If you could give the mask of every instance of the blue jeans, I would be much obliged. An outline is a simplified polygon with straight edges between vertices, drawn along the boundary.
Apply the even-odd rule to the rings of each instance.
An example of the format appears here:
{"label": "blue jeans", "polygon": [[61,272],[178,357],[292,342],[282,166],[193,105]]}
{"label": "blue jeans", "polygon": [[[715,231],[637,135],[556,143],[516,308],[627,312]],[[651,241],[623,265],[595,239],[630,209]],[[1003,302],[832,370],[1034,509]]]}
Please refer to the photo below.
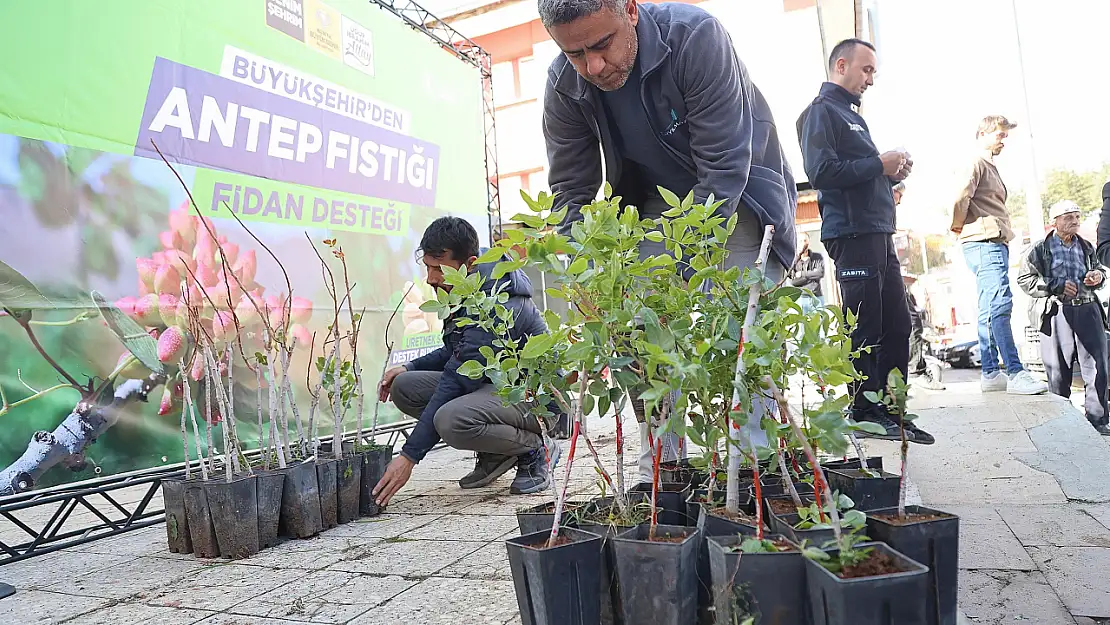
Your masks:
{"label": "blue jeans", "polygon": [[992,242],[969,242],[962,245],[968,267],[975,273],[978,293],[978,340],[980,349],[981,369],[984,374],[992,374],[1000,370],[999,358],[1004,363],[1007,374],[1012,376],[1024,369],[1011,329],[1012,295],[1008,273],[1009,250],[1007,244]]}

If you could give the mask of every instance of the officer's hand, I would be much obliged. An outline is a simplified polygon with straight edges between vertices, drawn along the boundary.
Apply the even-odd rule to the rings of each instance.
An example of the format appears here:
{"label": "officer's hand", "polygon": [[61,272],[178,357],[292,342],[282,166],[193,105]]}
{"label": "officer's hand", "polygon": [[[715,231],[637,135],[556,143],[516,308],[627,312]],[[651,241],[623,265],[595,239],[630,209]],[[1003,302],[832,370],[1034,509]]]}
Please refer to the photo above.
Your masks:
{"label": "officer's hand", "polygon": [[1096,287],[1102,283],[1103,277],[1101,272],[1092,270],[1087,273],[1084,279],[1084,284],[1089,287]]}
{"label": "officer's hand", "polygon": [[897,176],[904,166],[906,162],[904,153],[896,151],[891,151],[879,155],[883,165],[883,174],[890,177]]}
{"label": "officer's hand", "polygon": [[372,492],[379,506],[386,507],[393,497],[410,479],[415,463],[403,455],[398,455],[387,467],[382,477]]}
{"label": "officer's hand", "polygon": [[1070,280],[1068,280],[1065,284],[1063,293],[1066,298],[1071,299],[1077,296],[1078,292],[1078,287],[1076,283]]}

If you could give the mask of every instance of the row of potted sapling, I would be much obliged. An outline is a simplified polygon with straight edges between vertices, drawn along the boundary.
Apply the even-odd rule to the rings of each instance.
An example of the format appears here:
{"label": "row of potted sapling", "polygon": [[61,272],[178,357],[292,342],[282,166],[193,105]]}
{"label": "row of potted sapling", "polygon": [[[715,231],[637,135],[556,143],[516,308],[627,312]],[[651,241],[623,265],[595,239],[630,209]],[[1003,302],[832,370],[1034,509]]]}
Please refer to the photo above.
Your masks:
{"label": "row of potted sapling", "polygon": [[[165,379],[165,390],[158,413],[164,415],[179,411],[185,466],[183,479],[163,480],[169,551],[206,557],[243,558],[279,542],[279,536],[305,538],[337,525],[380,512],[371,492],[392,456],[392,448],[376,444],[378,404],[368,431],[363,422],[363,382],[357,347],[362,318],[354,309],[344,252],[333,238],[323,242],[342,268],[341,284],[318,249],[324,283],[332,300],[332,316],[315,361],[317,337],[304,326],[312,315],[312,301],[293,296],[289,277],[277,256],[240,221],[240,225],[273,259],[285,276],[285,292],[268,296],[256,280],[256,250],[244,251],[217,233],[211,220],[202,216],[191,199],[169,216],[171,229],[160,238],[164,249],[138,261],[139,294],[110,304],[94,292],[95,303],[126,348],[112,377]],[[303,416],[293,392],[292,363],[296,351],[309,349],[306,385],[312,397],[308,414]],[[343,441],[343,419],[352,408],[358,419],[354,441]],[[322,441],[318,429],[330,411],[332,435]],[[385,363],[393,346],[387,341]]]}
{"label": "row of potted sapling", "polygon": [[[532,212],[514,217],[526,227],[508,232],[479,262],[500,262],[492,276],[527,266],[547,273],[547,297],[565,302],[567,314],[545,313],[550,333],[518,342],[509,338],[510,319],[497,293],[483,292],[479,273],[445,272],[451,295],[422,307],[445,318],[464,308],[473,322],[499,337],[483,362],[464,363],[461,374],[488,378],[507,403],[527,398],[546,431],[555,421],[547,406],[558,406],[572,417],[570,452],[553,486],[553,501],[518,513],[522,536],[506,541],[522,620],[526,625],[596,623],[687,625],[691,623],[778,624],[955,623],[957,518],[952,515],[905,505],[904,480],[865,457],[855,433],[876,428],[844,418],[853,397],[842,391],[859,381],[849,334],[855,318],[832,309],[803,310],[797,288],[780,286],[762,276],[774,230],[768,227],[755,269],[727,268],[725,243],[737,220],[718,217],[712,197],[704,206],[659,189],[671,208],[660,220],[641,219],[634,207],[622,207],[607,187],[605,199],[587,206],[568,237],[553,232],[566,210],[553,211],[551,196],[524,197]],[[651,482],[626,488],[622,410],[631,401],[644,403],[654,468]],[[605,494],[589,501],[568,501],[566,494],[578,446],[585,444]],[[616,417],[616,467],[607,467],[593,442],[581,434],[585,415]],[[882,393],[867,395],[908,420],[905,382],[895,373]],[[662,463],[663,437],[669,433],[691,441],[700,454],[686,463]],[[664,242],[669,254],[641,259],[636,250],[645,241]],[[817,455],[844,458],[852,448],[859,459],[821,465]],[[779,389],[789,387],[800,394],[797,413]],[[769,442],[755,445],[760,430]]]}

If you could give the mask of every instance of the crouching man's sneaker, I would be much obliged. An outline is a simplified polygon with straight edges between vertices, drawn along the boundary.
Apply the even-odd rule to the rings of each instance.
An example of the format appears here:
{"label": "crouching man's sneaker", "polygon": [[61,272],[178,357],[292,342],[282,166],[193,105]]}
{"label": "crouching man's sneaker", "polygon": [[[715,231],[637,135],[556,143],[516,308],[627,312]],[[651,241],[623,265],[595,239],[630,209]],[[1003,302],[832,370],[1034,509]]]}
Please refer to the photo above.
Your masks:
{"label": "crouching man's sneaker", "polygon": [[549,469],[545,449],[541,447],[518,457],[516,465],[517,473],[510,487],[510,493],[516,495],[534,494],[550,488],[552,477],[551,472],[557,466],[561,451],[560,447],[556,444],[552,444],[551,451],[552,456]]}
{"label": "crouching man's sneaker", "polygon": [[1000,371],[996,371],[990,374],[984,373],[981,377],[981,388],[982,392],[1002,392],[1007,391],[1009,379],[1005,374]]}
{"label": "crouching man's sneaker", "polygon": [[1021,395],[1036,395],[1046,393],[1048,389],[1047,383],[1035,379],[1028,372],[1023,370],[1009,378],[1006,391],[1010,394]]}
{"label": "crouching man's sneaker", "polygon": [[478,452],[474,470],[463,477],[459,480],[459,486],[463,489],[473,489],[487,486],[514,466],[518,461],[517,457]]}
{"label": "crouching man's sneaker", "polygon": [[[859,423],[864,421],[877,424],[885,429],[885,434],[878,434],[862,431],[857,434],[860,438],[873,438],[881,440],[900,441],[903,436],[898,422],[891,418],[884,406],[873,404],[866,409],[853,409],[852,418]],[[910,422],[905,425],[905,434],[907,442],[929,445],[935,443],[935,437]]]}

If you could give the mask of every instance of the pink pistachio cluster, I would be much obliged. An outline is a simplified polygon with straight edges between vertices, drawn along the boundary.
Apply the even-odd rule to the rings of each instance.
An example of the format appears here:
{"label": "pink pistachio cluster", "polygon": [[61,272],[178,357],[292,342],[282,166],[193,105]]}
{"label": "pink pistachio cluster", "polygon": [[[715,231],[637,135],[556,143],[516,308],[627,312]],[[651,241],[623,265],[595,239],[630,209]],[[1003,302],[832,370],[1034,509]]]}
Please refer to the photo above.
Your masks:
{"label": "pink pistachio cluster", "polygon": [[[296,339],[298,346],[307,347],[312,339],[306,325],[312,314],[312,301],[295,296],[289,302],[287,293],[265,295],[265,288],[256,282],[257,260],[256,250],[242,250],[221,235],[212,236],[216,231],[212,221],[190,213],[190,203],[186,202],[169,214],[169,230],[160,233],[159,238],[163,249],[146,258],[137,258],[138,296],[123,297],[114,304],[158,339],[158,357],[164,363],[174,367],[196,341],[188,332],[189,307],[200,311],[200,321],[206,333],[219,345],[235,340],[238,332],[236,325],[248,336],[260,337],[265,326],[258,312],[267,314],[270,329],[288,328],[289,335]],[[184,387],[177,376],[172,376],[163,396],[159,414],[169,414],[180,402]],[[195,380],[203,378],[204,361],[197,352],[185,373]],[[142,377],[139,364],[134,371],[121,371],[121,377]],[[130,354],[126,351],[119,360],[121,365]]]}

